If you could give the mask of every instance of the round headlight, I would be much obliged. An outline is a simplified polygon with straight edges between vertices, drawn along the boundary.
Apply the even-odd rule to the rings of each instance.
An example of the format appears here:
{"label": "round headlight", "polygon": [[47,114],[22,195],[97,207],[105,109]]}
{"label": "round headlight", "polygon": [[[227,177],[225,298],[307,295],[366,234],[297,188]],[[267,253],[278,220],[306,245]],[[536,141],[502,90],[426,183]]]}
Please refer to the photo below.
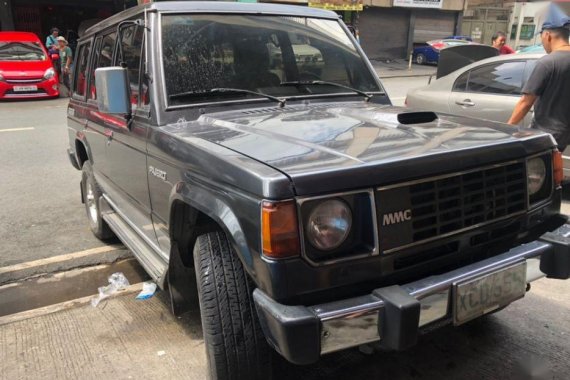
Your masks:
{"label": "round headlight", "polygon": [[527,164],[527,170],[528,174],[527,183],[528,187],[529,195],[533,195],[537,193],[542,187],[545,181],[546,177],[546,167],[543,159],[539,158],[534,158],[529,160]]}
{"label": "round headlight", "polygon": [[350,231],[352,220],[352,214],[350,209],[344,201],[334,199],[325,201],[313,209],[309,216],[306,228],[307,240],[317,249],[325,251],[334,249],[340,246],[346,239]]}

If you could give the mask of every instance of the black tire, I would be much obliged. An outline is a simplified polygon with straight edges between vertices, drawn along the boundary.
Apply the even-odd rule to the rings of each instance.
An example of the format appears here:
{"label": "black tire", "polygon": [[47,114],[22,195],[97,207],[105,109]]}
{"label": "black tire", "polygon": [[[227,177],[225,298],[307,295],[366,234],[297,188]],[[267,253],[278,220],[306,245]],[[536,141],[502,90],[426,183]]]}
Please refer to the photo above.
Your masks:
{"label": "black tire", "polygon": [[420,53],[416,55],[415,62],[420,65],[425,65],[427,63],[425,54]]}
{"label": "black tire", "polygon": [[82,167],[82,176],[81,185],[87,217],[92,233],[101,240],[106,241],[117,238],[106,222],[102,218],[99,204],[102,193],[94,177],[92,168],[89,162],[87,160]]}
{"label": "black tire", "polygon": [[216,380],[234,379],[239,380],[267,380],[272,378],[271,366],[272,350],[267,343],[261,329],[252,296],[254,286],[245,271],[239,259],[232,249],[225,234],[220,231],[205,234],[198,237],[193,251],[201,315],[205,345],[211,379]]}

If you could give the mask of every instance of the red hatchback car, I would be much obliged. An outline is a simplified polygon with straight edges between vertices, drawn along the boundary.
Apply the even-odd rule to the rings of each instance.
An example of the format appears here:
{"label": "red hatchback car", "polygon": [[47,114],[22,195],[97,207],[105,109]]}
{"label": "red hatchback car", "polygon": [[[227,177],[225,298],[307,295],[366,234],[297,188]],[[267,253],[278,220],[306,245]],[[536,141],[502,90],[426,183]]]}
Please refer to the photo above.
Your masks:
{"label": "red hatchback car", "polygon": [[28,32],[0,32],[0,99],[59,97],[59,86],[58,77],[48,53],[36,35]]}

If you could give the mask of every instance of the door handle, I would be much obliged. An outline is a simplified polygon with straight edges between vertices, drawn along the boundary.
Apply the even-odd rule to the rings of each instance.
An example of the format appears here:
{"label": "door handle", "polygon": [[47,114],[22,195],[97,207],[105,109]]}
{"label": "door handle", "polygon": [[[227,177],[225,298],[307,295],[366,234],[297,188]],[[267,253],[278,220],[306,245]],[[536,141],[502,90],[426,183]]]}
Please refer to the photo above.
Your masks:
{"label": "door handle", "polygon": [[472,107],[476,104],[469,99],[466,99],[462,101],[456,101],[455,103],[458,105],[466,107]]}

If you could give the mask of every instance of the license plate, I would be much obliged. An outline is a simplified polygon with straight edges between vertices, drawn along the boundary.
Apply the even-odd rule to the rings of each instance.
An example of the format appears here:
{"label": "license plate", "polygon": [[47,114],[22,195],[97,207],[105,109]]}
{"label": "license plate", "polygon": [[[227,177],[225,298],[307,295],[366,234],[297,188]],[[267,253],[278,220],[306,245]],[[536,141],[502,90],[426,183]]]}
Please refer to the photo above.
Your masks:
{"label": "license plate", "polygon": [[460,283],[454,285],[454,302],[453,306],[454,324],[459,325],[504,306],[525,296],[526,290],[526,262],[522,262],[490,274]]}
{"label": "license plate", "polygon": [[17,92],[35,91],[37,91],[37,86],[14,86],[14,91]]}

